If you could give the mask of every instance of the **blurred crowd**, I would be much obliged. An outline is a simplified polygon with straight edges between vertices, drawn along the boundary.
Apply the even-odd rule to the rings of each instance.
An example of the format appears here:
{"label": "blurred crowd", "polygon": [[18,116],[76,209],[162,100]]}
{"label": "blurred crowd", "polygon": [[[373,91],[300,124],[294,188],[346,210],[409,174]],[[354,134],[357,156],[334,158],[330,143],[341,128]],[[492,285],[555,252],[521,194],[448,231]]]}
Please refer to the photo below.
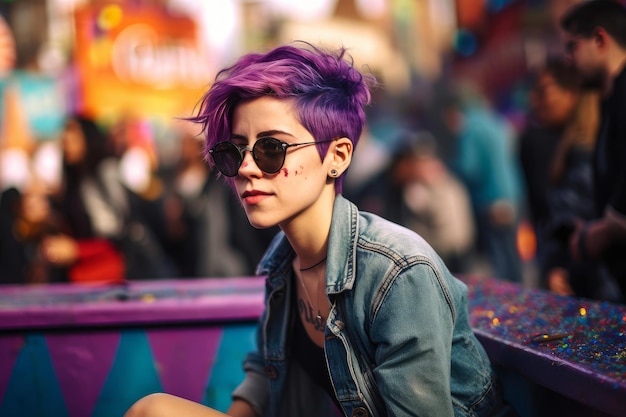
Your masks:
{"label": "blurred crowd", "polygon": [[[526,83],[521,117],[504,112],[472,83],[457,79],[434,84],[399,99],[375,90],[365,133],[344,186],[344,194],[363,210],[373,212],[415,230],[435,248],[454,273],[484,275],[567,294],[614,301],[621,299],[617,287],[592,264],[571,259],[566,246],[572,219],[590,219],[593,215],[591,157],[599,122],[599,96],[580,87],[571,67],[555,58],[530,76]],[[1,179],[0,218],[0,283],[87,282],[123,282],[127,280],[177,278],[246,276],[254,274],[255,266],[277,230],[253,230],[234,193],[204,162],[198,127],[182,122],[173,125],[159,142],[167,146],[150,146],[150,125],[129,115],[108,126],[81,114],[68,116],[58,139],[16,147],[6,143],[0,148]]]}
{"label": "blurred crowd", "polygon": [[250,231],[251,227],[233,192],[209,168],[202,158],[202,140],[190,127],[183,124],[169,132],[166,158],[145,140],[147,127],[144,122],[128,117],[111,126],[105,127],[88,117],[77,114],[67,118],[58,139],[25,148],[3,148],[3,190],[0,202],[0,283],[82,282],[122,283],[126,280],[148,279],[237,276],[253,275],[255,265],[275,231]]}
{"label": "blurred crowd", "polygon": [[520,283],[526,283],[523,258],[518,247],[518,233],[524,209],[523,182],[517,156],[517,132],[513,121],[499,110],[474,83],[458,79],[434,84],[414,97],[415,103],[399,103],[404,108],[396,112],[396,119],[388,114],[392,104],[375,105],[369,119],[368,136],[356,151],[361,156],[356,158],[346,180],[345,194],[363,210],[373,212],[410,228],[424,237],[441,256],[453,272],[461,274],[479,274]]}
{"label": "blurred crowd", "polygon": [[[370,128],[361,157],[356,159],[363,167],[351,168],[359,175],[348,177],[346,194],[364,210],[374,212],[417,231],[437,250],[453,272],[460,274],[477,274],[520,283],[527,287],[538,287],[561,294],[615,302],[624,300],[619,284],[600,261],[573,257],[571,250],[571,237],[581,225],[597,218],[594,196],[593,157],[601,123],[601,99],[598,91],[585,86],[573,66],[561,57],[551,57],[524,80],[521,114],[509,111],[492,101],[473,84],[456,78],[431,87],[432,97],[427,107],[401,122],[397,120],[391,123],[387,113],[370,115]],[[376,139],[376,134],[387,136],[385,140]]]}

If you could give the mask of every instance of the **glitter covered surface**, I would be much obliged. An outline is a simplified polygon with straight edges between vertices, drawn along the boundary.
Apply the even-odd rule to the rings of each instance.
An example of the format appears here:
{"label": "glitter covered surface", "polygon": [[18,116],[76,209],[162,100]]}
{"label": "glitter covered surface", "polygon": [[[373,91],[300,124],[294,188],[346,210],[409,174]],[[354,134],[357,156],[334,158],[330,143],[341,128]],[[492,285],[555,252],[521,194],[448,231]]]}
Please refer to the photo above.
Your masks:
{"label": "glitter covered surface", "polygon": [[626,306],[572,297],[565,297],[537,289],[526,289],[516,284],[494,280],[481,280],[470,278],[465,280],[469,287],[470,320],[475,332],[485,347],[493,363],[516,371],[541,385],[581,402],[614,415],[626,415]]}

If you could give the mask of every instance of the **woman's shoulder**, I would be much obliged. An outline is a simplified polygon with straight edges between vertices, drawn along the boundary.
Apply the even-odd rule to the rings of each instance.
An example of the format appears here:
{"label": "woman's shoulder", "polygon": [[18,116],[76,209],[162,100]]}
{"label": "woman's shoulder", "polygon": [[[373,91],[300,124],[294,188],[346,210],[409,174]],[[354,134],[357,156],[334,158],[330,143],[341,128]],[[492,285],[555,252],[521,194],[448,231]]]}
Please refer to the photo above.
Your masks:
{"label": "woman's shoulder", "polygon": [[[368,283],[379,288],[391,288],[400,285],[401,291],[409,290],[415,297],[416,302],[421,296],[422,301],[427,302],[425,298],[433,294],[432,290],[437,288],[438,294],[448,294],[439,299],[447,301],[454,317],[455,304],[463,299],[463,295],[466,290],[463,284],[453,276],[441,258],[426,240],[411,230],[387,220],[379,216],[368,213],[362,213],[361,218],[364,224],[360,227],[360,231],[357,247],[357,271],[360,271],[358,280],[365,292],[372,288]],[[378,299],[382,301],[386,297]]]}
{"label": "woman's shoulder", "polygon": [[360,212],[359,241],[356,243],[362,248],[384,253],[399,259],[421,257],[425,259],[434,259],[439,257],[435,251],[427,241],[417,233],[403,226],[382,217],[378,215],[367,212]]}

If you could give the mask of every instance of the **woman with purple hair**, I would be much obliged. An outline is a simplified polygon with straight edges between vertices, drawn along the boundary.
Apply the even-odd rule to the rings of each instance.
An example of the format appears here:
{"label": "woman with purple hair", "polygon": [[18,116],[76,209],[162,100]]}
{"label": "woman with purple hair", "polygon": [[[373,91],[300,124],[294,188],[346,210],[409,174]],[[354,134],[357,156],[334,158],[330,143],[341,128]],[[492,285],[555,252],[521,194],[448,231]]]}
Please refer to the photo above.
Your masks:
{"label": "woman with purple hair", "polygon": [[[221,71],[203,99],[194,120],[203,126],[207,162],[217,169],[236,192],[251,224],[259,229],[278,225],[280,230],[257,267],[258,274],[266,276],[265,310],[259,322],[256,351],[249,354],[244,363],[245,379],[234,392],[228,415],[239,417],[250,416],[490,416],[514,413],[505,403],[487,355],[473,333],[468,320],[467,287],[454,277],[431,247],[416,233],[371,214],[363,212],[341,195],[343,181],[365,122],[365,111],[375,79],[356,70],[343,49],[331,53],[304,43],[279,47],[265,54],[247,54],[232,66]],[[223,414],[199,404],[165,394],[153,394],[138,401],[126,416],[218,416]]]}

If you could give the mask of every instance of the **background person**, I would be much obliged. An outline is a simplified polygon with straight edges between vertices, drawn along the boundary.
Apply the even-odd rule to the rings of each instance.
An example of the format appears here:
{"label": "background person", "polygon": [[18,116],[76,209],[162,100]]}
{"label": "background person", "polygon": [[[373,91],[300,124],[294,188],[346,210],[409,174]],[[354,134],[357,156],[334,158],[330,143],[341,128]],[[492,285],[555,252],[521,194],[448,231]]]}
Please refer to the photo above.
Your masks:
{"label": "background person", "polygon": [[391,163],[385,170],[366,183],[359,194],[355,194],[352,198],[361,209],[381,216],[415,231],[431,245],[453,273],[471,273],[473,249],[475,242],[475,226],[471,203],[467,190],[446,165],[439,155],[436,140],[430,132],[405,132],[392,155]]}
{"label": "background person", "polygon": [[[518,145],[518,154],[526,196],[525,206],[527,215],[532,225],[537,239],[536,262],[539,271],[544,269],[546,228],[550,220],[550,210],[548,200],[548,191],[551,166],[567,125],[572,120],[574,111],[580,95],[580,84],[575,70],[562,59],[552,58],[533,77],[529,98],[530,107],[526,125],[519,138]],[[545,279],[539,278],[545,285]]]}
{"label": "background person", "polygon": [[449,131],[455,138],[450,165],[454,173],[463,183],[468,190],[472,205],[476,224],[478,241],[491,269],[490,274],[500,279],[521,283],[523,279],[522,262],[517,249],[517,236],[522,198],[522,183],[521,174],[516,154],[515,135],[511,123],[492,108],[487,98],[473,85],[461,83],[455,90],[445,94],[441,108],[441,115]]}
{"label": "background person", "polygon": [[565,43],[568,56],[576,67],[586,85],[598,89],[603,99],[599,135],[595,145],[594,170],[594,187],[595,219],[584,224],[580,220],[579,225],[570,242],[570,250],[575,258],[599,261],[619,283],[622,294],[626,294],[626,213],[626,119],[626,36],[626,7],[617,2],[605,0],[595,0],[578,4],[567,11],[560,21],[566,34]]}
{"label": "background person", "polygon": [[566,126],[563,137],[558,145],[552,162],[547,180],[547,200],[549,213],[545,239],[545,257],[542,266],[542,275],[548,289],[564,295],[574,295],[588,298],[615,301],[620,301],[620,292],[614,281],[594,262],[572,258],[567,245],[569,234],[574,230],[577,218],[587,221],[594,218],[592,159],[599,121],[599,95],[593,91],[581,91],[576,106]]}
{"label": "background person", "polygon": [[136,220],[130,203],[128,190],[121,182],[118,166],[118,159],[111,153],[107,136],[94,119],[81,115],[69,116],[61,137],[62,159],[62,175],[60,187],[52,196],[54,207],[59,216],[59,233],[45,237],[41,243],[41,251],[45,259],[53,266],[67,268],[69,282],[95,282],[118,283],[123,282],[130,276],[137,278],[135,271],[140,270],[144,277],[158,278],[163,271],[161,267],[164,256],[159,249],[140,266],[135,262],[139,259],[138,252],[145,255],[144,243],[149,237],[149,230]]}
{"label": "background person", "polygon": [[0,195],[0,284],[39,284],[53,282],[62,282],[67,280],[67,272],[64,267],[54,265],[47,261],[41,252],[41,242],[48,237],[59,233],[57,216],[50,206],[49,191],[42,180],[33,173],[28,181],[20,191],[14,187],[4,190]]}
{"label": "background person", "polygon": [[41,251],[44,257],[51,265],[67,268],[69,281],[76,282],[96,281],[101,282],[123,282],[125,272],[122,252],[116,247],[113,239],[123,233],[124,201],[121,197],[123,190],[117,181],[115,168],[109,163],[106,137],[93,120],[78,114],[67,120],[61,136],[62,162],[62,177],[59,189],[52,197],[60,218],[59,233],[45,237],[41,243]]}

